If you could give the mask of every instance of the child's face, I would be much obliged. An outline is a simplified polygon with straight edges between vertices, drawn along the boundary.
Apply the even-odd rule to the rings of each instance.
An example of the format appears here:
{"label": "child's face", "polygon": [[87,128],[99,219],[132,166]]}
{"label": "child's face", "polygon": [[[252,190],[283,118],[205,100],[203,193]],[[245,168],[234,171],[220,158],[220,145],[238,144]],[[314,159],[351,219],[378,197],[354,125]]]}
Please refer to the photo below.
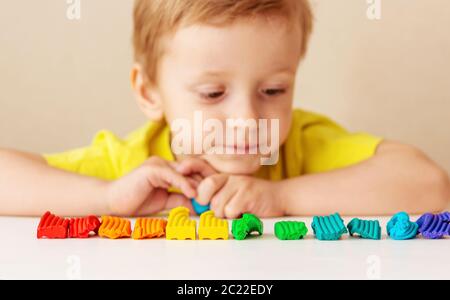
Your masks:
{"label": "child's face", "polygon": [[[191,120],[194,125],[194,112],[202,111],[203,119],[218,119],[226,129],[226,119],[279,119],[279,133],[268,137],[272,144],[275,138],[281,146],[287,137],[290,128],[295,77],[300,58],[300,26],[290,28],[281,20],[259,18],[252,21],[239,21],[231,25],[220,27],[197,25],[180,28],[166,45],[158,73],[158,91],[165,117],[169,124],[180,118]],[[235,174],[251,174],[257,171],[261,165],[260,155],[243,154],[223,155],[200,155],[220,172]],[[230,145],[225,142],[225,147],[252,147],[248,138],[244,144]]]}

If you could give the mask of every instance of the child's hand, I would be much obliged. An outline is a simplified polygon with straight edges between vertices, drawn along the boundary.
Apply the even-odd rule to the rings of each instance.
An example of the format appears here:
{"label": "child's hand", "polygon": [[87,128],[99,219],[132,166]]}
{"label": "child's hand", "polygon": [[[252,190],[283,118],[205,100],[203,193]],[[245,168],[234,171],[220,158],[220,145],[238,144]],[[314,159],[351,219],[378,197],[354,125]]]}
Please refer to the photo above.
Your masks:
{"label": "child's hand", "polygon": [[[108,204],[112,213],[116,215],[135,216],[152,214],[160,211],[182,205],[192,209],[191,204],[189,199],[197,196],[196,189],[200,178],[185,176],[176,170],[178,163],[170,162],[158,157],[151,157],[141,166],[126,176],[116,181],[110,183],[108,189]],[[169,193],[168,190],[171,186],[180,190],[182,194],[176,193]]]}
{"label": "child's hand", "polygon": [[217,174],[217,171],[206,161],[202,159],[198,158],[187,158],[179,162],[175,167],[176,171],[195,180],[198,184],[206,178],[213,175]]}
{"label": "child's hand", "polygon": [[209,177],[203,180],[198,187],[198,196],[197,200],[201,205],[211,204],[211,208],[217,217],[236,218],[245,213],[253,213],[260,217],[276,217],[284,215],[284,209],[283,200],[277,197],[278,188],[277,187],[277,182],[268,181],[246,176],[234,176],[223,174],[218,174]]}

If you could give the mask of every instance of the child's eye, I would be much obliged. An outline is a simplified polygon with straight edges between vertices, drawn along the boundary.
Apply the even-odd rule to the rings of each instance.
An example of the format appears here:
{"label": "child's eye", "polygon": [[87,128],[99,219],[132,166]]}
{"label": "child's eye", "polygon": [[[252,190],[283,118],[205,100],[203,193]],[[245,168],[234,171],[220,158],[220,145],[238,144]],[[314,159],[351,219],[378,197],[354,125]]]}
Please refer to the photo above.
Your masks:
{"label": "child's eye", "polygon": [[226,93],[222,91],[218,91],[216,92],[203,93],[202,92],[201,97],[207,100],[216,100],[223,96]]}
{"label": "child's eye", "polygon": [[267,95],[268,96],[275,96],[280,95],[285,93],[287,91],[284,89],[266,89],[262,90],[263,94]]}

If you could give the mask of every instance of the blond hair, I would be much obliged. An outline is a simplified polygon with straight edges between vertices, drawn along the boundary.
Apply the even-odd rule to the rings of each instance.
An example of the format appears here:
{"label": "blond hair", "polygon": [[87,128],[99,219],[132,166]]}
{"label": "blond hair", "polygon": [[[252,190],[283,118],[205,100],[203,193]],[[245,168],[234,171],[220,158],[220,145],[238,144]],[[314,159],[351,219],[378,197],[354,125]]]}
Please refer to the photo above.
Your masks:
{"label": "blond hair", "polygon": [[134,10],[134,27],[133,40],[135,61],[141,65],[149,82],[156,82],[156,73],[158,62],[162,54],[163,37],[175,31],[179,26],[200,23],[223,25],[230,23],[239,18],[248,18],[260,16],[279,16],[285,18],[293,24],[300,23],[302,35],[298,38],[301,45],[301,58],[305,55],[313,24],[313,16],[308,0],[136,0]]}

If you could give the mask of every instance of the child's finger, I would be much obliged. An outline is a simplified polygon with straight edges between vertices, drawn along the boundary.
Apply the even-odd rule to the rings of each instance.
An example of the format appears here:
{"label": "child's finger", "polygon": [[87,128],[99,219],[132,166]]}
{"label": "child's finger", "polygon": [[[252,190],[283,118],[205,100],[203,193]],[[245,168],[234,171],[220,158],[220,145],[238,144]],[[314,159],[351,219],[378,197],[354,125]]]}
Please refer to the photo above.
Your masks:
{"label": "child's finger", "polygon": [[229,219],[234,219],[239,218],[242,214],[246,212],[247,202],[245,201],[245,197],[239,194],[239,193],[235,193],[231,198],[226,204],[224,207],[224,216]]}
{"label": "child's finger", "polygon": [[155,189],[153,193],[144,201],[137,211],[136,210],[135,216],[139,217],[143,216],[147,216],[161,211],[165,208],[167,199],[168,199],[168,193],[166,190],[162,189]]}
{"label": "child's finger", "polygon": [[189,199],[183,195],[175,193],[171,193],[173,194],[169,194],[166,204],[165,209],[169,210],[177,207],[182,206],[186,207],[190,210],[191,214],[195,213],[190,200],[191,199]]}
{"label": "child's finger", "polygon": [[211,201],[211,208],[214,212],[217,217],[222,218],[226,217],[225,208],[226,206],[236,194],[237,190],[233,188],[233,187],[229,185],[225,185],[221,190],[214,195]]}
{"label": "child's finger", "polygon": [[187,179],[193,188],[194,187],[196,190],[197,188],[201,182],[202,181],[195,178],[189,177],[187,177]]}
{"label": "child's finger", "polygon": [[184,175],[197,174],[195,173],[199,174],[204,178],[218,173],[204,160],[199,158],[188,158],[178,163],[178,164],[175,168],[177,171]]}
{"label": "child's finger", "polygon": [[176,170],[179,165],[179,162],[175,161],[167,161],[167,164],[175,170]]}
{"label": "child's finger", "polygon": [[197,188],[198,196],[196,199],[198,203],[202,205],[206,205],[210,203],[214,195],[225,185],[228,180],[228,175],[222,174],[218,174],[205,178],[200,184]]}
{"label": "child's finger", "polygon": [[194,183],[189,181],[188,179],[175,171],[171,168],[165,168],[158,171],[155,175],[161,182],[159,187],[163,188],[167,188],[171,186],[175,187],[181,190],[184,195],[190,198],[196,197],[197,193]]}
{"label": "child's finger", "polygon": [[203,181],[204,178],[200,175],[199,174],[195,174],[189,177],[194,180],[197,184],[197,186],[199,185],[201,181]]}

